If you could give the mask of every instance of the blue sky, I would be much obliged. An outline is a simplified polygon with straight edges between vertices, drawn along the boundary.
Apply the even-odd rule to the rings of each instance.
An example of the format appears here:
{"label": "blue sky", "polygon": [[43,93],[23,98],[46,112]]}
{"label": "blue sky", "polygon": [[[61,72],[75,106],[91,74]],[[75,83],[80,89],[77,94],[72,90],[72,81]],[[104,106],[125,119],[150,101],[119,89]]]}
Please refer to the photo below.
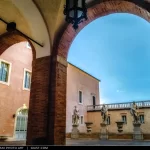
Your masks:
{"label": "blue sky", "polygon": [[137,101],[146,100],[150,100],[150,24],[145,20],[137,16],[131,14],[123,13],[117,13],[113,14],[99,18],[88,25],[82,30],[81,30],[77,36],[74,40],[70,48],[68,57],[68,61],[92,75],[101,80],[100,87],[100,99],[102,103],[111,103],[126,102],[135,100]]}

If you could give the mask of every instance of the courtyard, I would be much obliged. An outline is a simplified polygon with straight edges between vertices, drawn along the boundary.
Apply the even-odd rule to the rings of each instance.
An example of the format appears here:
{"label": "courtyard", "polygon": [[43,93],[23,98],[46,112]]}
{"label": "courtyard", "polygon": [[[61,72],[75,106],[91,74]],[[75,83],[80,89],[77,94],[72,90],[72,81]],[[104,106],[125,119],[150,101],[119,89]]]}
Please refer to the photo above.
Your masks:
{"label": "courtyard", "polygon": [[[125,140],[106,140],[90,139],[80,139],[76,140],[68,139],[66,141],[66,146],[150,146],[150,141],[141,141]],[[25,141],[8,141],[6,142],[0,142],[0,146],[25,146],[25,144],[26,146]]]}
{"label": "courtyard", "polygon": [[[34,145],[48,143],[51,145],[81,146],[138,146],[149,146],[150,141],[150,99],[149,85],[150,81],[150,51],[149,53],[150,46],[149,42],[150,36],[150,0],[106,0],[102,1],[98,0],[30,0],[6,0],[0,2],[1,9],[0,28],[0,109],[0,139],[5,136],[16,141],[0,141],[0,150],[3,146],[17,146]],[[135,138],[132,134],[139,136],[143,141],[124,140]],[[110,138],[107,140],[99,140],[99,131],[103,136]],[[71,133],[80,138],[77,140],[69,139]],[[131,109],[132,101],[135,100],[136,105]],[[79,44],[74,40],[79,39]],[[125,134],[117,134],[123,131]],[[104,104],[108,106],[103,109]],[[72,129],[72,125],[77,128]],[[78,136],[77,133],[83,133]],[[120,139],[118,140],[111,140],[109,139]],[[84,32],[83,36],[79,35]],[[120,126],[124,126],[123,130]],[[105,17],[110,19],[105,20]],[[90,132],[94,134],[87,134]]]}

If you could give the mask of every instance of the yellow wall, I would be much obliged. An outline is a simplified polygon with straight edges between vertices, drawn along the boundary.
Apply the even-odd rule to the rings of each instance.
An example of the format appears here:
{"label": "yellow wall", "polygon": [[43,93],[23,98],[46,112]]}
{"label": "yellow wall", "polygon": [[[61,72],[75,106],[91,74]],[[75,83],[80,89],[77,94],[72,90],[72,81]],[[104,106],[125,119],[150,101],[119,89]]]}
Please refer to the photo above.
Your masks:
{"label": "yellow wall", "polygon": [[[107,113],[110,115],[110,125],[108,125],[108,128],[109,132],[114,133],[118,132],[117,129],[116,121],[118,121],[122,119],[122,115],[125,114],[126,114],[127,118],[127,124],[124,124],[123,129],[124,133],[129,133],[133,132],[133,123],[132,125],[133,119],[131,115],[129,110],[112,110]],[[87,113],[87,117],[89,122],[93,122],[92,128],[92,132],[100,132],[100,124],[102,120],[101,114],[100,111],[96,111],[98,112],[89,112]],[[142,115],[144,112],[144,122],[145,120],[144,124],[141,125],[141,130],[142,128],[143,133],[150,133],[150,109],[148,108],[143,108],[145,109],[140,109],[139,111]]]}

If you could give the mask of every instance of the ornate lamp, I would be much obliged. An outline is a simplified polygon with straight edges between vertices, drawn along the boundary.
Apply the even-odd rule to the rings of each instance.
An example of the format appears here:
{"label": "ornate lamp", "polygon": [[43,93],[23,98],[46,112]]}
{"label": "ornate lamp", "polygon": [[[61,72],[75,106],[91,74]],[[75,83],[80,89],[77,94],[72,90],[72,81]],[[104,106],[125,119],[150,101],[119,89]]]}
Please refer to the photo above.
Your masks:
{"label": "ornate lamp", "polygon": [[66,4],[64,10],[64,15],[66,15],[66,19],[65,19],[68,23],[72,23],[73,24],[73,28],[76,30],[78,27],[78,23],[79,25],[82,21],[83,23],[83,20],[87,20],[87,10],[85,1],[87,0],[66,0]]}

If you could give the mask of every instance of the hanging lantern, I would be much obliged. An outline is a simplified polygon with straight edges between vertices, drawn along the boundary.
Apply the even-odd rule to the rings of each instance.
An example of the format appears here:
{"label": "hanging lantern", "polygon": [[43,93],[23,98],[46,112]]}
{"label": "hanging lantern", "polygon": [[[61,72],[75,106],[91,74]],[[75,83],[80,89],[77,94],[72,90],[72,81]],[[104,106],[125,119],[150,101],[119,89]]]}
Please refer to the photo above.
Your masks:
{"label": "hanging lantern", "polygon": [[68,23],[72,23],[73,24],[73,28],[76,30],[78,27],[78,23],[79,25],[82,21],[83,23],[83,20],[87,20],[87,10],[85,1],[87,0],[66,0],[66,4],[64,10],[64,15],[66,15],[66,19],[65,19]]}

